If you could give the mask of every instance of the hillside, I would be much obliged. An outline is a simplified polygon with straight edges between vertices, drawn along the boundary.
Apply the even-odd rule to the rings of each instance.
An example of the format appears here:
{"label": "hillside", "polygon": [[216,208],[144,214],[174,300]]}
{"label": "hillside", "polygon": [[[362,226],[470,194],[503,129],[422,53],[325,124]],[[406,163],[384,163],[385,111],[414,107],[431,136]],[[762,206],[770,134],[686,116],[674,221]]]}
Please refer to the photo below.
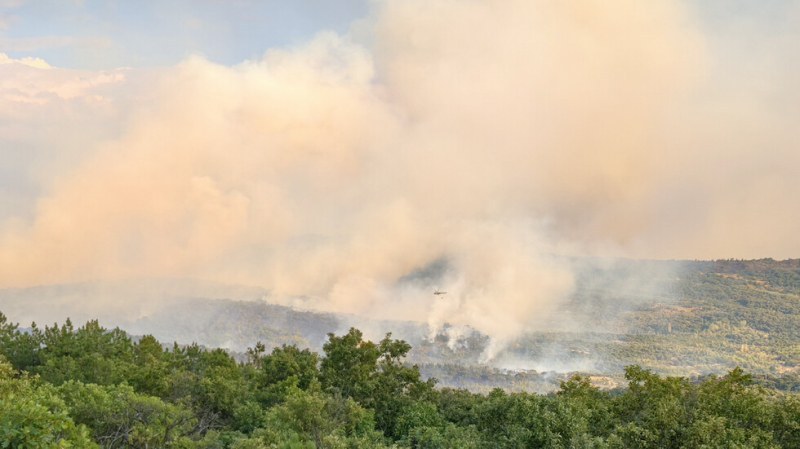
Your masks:
{"label": "hillside", "polygon": [[[559,378],[558,372],[580,372],[604,375],[598,382],[618,383],[624,366],[638,364],[661,374],[691,376],[725,372],[738,366],[754,373],[766,383],[789,389],[800,389],[800,260],[775,261],[765,259],[750,261],[676,262],[651,262],[646,268],[636,268],[637,262],[621,262],[611,269],[597,270],[580,281],[569,308],[564,312],[572,319],[585,324],[586,331],[536,332],[519,339],[494,361],[494,365],[506,369],[493,372],[491,382],[477,369],[468,372],[451,366],[476,361],[482,347],[477,345],[439,357],[426,358],[424,362],[450,384],[480,389],[482,384],[497,382],[513,389],[538,388],[549,377]],[[661,273],[643,284],[639,275],[630,276],[632,270],[640,274],[644,272]],[[637,279],[622,292],[616,287],[619,279]]]}
{"label": "hillside", "polygon": [[413,344],[409,360],[420,365],[423,373],[439,378],[443,385],[458,386],[483,391],[499,386],[514,390],[549,391],[574,371],[596,375],[598,384],[618,385],[624,366],[637,364],[661,374],[692,376],[726,372],[738,366],[777,385],[795,389],[800,370],[800,260],[777,261],[766,259],[747,261],[578,261],[576,292],[549,329],[528,334],[514,342],[487,364],[480,361],[489,338],[475,331],[453,342],[444,331],[429,341],[429,329],[423,323],[379,322],[356,316],[297,310],[265,302],[269,292],[263,289],[179,280],[69,285],[0,291],[0,308],[12,321],[49,323],[71,316],[76,324],[97,315],[107,325],[118,326],[135,335],[151,334],[163,341],[194,342],[210,347],[223,347],[240,354],[259,341],[270,347],[289,343],[319,351],[329,332],[342,333],[352,326],[367,330],[368,338],[379,339],[386,331]]}

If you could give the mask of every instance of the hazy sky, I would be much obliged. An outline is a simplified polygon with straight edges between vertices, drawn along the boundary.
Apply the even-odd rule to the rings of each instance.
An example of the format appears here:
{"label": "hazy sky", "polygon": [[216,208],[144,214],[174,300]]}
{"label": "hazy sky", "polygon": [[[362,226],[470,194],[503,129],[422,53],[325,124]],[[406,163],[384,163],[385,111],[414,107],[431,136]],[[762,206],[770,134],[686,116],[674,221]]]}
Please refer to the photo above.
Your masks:
{"label": "hazy sky", "polygon": [[221,64],[235,64],[247,59],[259,58],[268,48],[297,44],[305,41],[322,29],[345,33],[353,21],[366,15],[368,11],[367,2],[362,0],[317,1],[311,0],[282,1],[268,0],[141,0],[137,1],[51,0],[6,0],[2,2],[3,13],[0,17],[0,47],[11,57],[38,56],[59,67],[87,69],[110,69],[123,66],[134,67],[172,65],[191,55],[198,54]]}
{"label": "hazy sky", "polygon": [[459,320],[500,336],[515,334],[559,304],[571,289],[572,277],[556,256],[581,254],[657,258],[800,257],[800,143],[800,5],[789,1],[570,0],[240,1],[47,1],[1,0],[0,23],[0,287],[83,280],[155,276],[185,276],[263,285],[281,297],[314,297],[336,310],[407,312],[418,292],[399,290],[397,279],[445,260],[452,295],[425,312],[430,320]]}

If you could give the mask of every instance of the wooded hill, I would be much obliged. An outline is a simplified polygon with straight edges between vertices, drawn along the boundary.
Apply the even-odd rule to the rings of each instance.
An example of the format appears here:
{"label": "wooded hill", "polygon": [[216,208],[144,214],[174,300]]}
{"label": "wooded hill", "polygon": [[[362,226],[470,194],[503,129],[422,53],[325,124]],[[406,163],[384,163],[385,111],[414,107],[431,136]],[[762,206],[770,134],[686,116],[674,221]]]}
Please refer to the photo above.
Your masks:
{"label": "wooded hill", "polygon": [[609,388],[624,384],[623,368],[634,363],[659,374],[691,377],[725,373],[738,366],[753,374],[758,382],[788,390],[800,389],[800,260],[759,260],[687,261],[575,260],[576,286],[574,294],[553,319],[556,326],[546,331],[532,332],[519,338],[488,364],[480,362],[489,337],[472,331],[453,341],[443,333],[429,341],[430,330],[423,323],[399,322],[377,322],[361,317],[297,310],[270,303],[267,289],[182,281],[152,280],[143,283],[83,284],[0,290],[0,310],[27,328],[32,318],[41,316],[45,324],[71,317],[81,323],[97,314],[102,320],[136,335],[152,334],[163,342],[196,343],[209,347],[223,347],[241,355],[258,340],[269,348],[288,343],[320,352],[329,332],[342,333],[352,326],[370,330],[373,339],[389,331],[413,345],[407,359],[419,365],[423,375],[437,377],[442,385],[487,392],[497,386],[513,391],[552,391],[573,372],[591,375],[594,384]]}
{"label": "wooded hill", "polygon": [[[696,376],[724,373],[738,366],[753,374],[758,381],[782,389],[800,391],[800,260],[777,261],[765,259],[748,261],[732,260],[705,262],[656,262],[620,261],[600,269],[593,265],[581,272],[574,298],[563,310],[564,321],[580,323],[581,330],[535,332],[522,337],[498,356],[497,365],[530,367],[534,369],[495,370],[490,373],[475,363],[482,349],[481,339],[476,336],[466,348],[453,351],[420,341],[418,351],[425,372],[435,373],[445,384],[483,391],[490,385],[500,385],[516,390],[544,391],[565,376],[548,371],[558,368],[560,373],[574,371],[598,375],[596,383],[612,386],[624,381],[621,374],[625,366],[636,364],[665,375]],[[436,355],[427,358],[427,350]]]}

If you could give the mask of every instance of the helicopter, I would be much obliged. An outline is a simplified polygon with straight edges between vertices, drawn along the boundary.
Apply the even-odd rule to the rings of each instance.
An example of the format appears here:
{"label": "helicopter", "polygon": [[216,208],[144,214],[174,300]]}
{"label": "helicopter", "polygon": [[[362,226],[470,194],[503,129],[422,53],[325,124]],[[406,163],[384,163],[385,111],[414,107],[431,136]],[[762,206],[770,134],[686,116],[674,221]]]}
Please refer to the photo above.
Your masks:
{"label": "helicopter", "polygon": [[432,294],[437,295],[443,295],[448,293],[446,291],[442,291],[438,289],[435,289],[434,293]]}

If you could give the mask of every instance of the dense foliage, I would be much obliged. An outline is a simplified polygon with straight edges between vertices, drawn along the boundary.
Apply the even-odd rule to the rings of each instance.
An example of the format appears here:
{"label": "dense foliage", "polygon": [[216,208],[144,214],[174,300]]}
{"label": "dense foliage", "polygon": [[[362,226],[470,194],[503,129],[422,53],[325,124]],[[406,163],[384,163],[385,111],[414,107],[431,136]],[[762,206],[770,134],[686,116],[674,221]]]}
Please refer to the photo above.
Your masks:
{"label": "dense foliage", "polygon": [[261,343],[248,350],[246,361],[238,362],[223,350],[189,346],[165,347],[150,335],[135,340],[119,329],[105,330],[94,320],[76,329],[69,320],[60,326],[21,330],[0,314],[0,448],[202,448],[206,449],[311,448],[516,448],[531,447],[554,448],[793,448],[800,447],[800,397],[754,385],[750,377],[737,368],[723,377],[707,377],[698,382],[679,377],[662,377],[633,365],[626,369],[627,388],[613,391],[598,390],[587,377],[573,376],[554,394],[507,393],[498,388],[485,395],[454,389],[435,389],[433,380],[424,380],[417,367],[403,363],[411,345],[387,335],[380,343],[367,342],[356,328],[341,336],[330,334],[322,355],[292,346],[280,346],[268,352]]}

